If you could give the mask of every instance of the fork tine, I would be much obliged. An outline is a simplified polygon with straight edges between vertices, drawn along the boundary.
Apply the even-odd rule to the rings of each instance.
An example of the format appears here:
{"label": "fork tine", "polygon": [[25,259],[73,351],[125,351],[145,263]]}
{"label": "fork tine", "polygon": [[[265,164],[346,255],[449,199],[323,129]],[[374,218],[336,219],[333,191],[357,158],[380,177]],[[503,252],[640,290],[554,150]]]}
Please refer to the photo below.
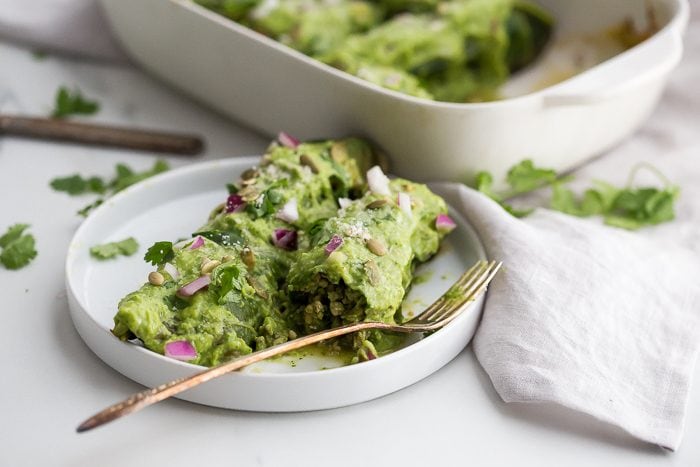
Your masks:
{"label": "fork tine", "polygon": [[463,290],[469,287],[479,275],[489,264],[485,261],[481,260],[476,263],[466,272],[459,278],[457,282],[448,289],[448,291],[439,298],[422,313],[418,316],[417,320],[422,321],[432,321],[432,318],[437,314],[441,312],[447,307],[452,305],[452,300],[450,297],[450,291],[457,291],[460,296],[464,293]]}
{"label": "fork tine", "polygon": [[441,322],[445,320],[450,320],[460,314],[467,304],[475,300],[486,288],[500,268],[502,263],[493,261],[488,264],[488,268],[480,275],[478,280],[469,287],[465,292],[463,297],[460,297],[460,300],[447,310],[439,314],[432,317],[431,322]]}

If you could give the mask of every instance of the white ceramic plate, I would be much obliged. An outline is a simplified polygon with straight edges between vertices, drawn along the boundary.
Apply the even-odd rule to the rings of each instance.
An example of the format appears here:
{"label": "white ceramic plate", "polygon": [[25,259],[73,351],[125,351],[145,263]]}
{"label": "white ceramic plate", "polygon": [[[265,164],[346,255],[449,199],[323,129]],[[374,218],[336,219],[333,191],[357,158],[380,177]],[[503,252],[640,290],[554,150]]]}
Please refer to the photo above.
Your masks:
{"label": "white ceramic plate", "polygon": [[[146,386],[152,386],[199,371],[202,367],[170,359],[133,344],[122,342],[110,333],[119,298],[141,286],[153,268],[142,259],[145,249],[156,241],[188,237],[202,225],[211,209],[227,197],[225,184],[238,178],[242,171],[258,162],[258,158],[238,158],[197,164],[169,172],[134,186],[112,198],[97,210],[81,225],[70,244],[66,262],[66,279],[71,316],[78,332],[90,348],[105,362],[124,375]],[[212,406],[255,411],[300,411],[330,408],[353,404],[385,395],[414,383],[436,371],[457,355],[471,339],[481,315],[482,299],[445,328],[423,339],[415,337],[402,349],[373,361],[347,366],[328,358],[309,356],[302,359],[280,359],[251,366],[241,372],[229,374],[179,395],[183,399]],[[418,312],[444,292],[458,276],[478,259],[485,259],[485,253],[475,233],[465,221],[453,212],[458,227],[445,242],[438,255],[416,272],[426,280],[415,286],[404,302],[404,313]],[[93,245],[121,239],[134,236],[141,246],[137,255],[99,262],[89,256],[89,248]]]}

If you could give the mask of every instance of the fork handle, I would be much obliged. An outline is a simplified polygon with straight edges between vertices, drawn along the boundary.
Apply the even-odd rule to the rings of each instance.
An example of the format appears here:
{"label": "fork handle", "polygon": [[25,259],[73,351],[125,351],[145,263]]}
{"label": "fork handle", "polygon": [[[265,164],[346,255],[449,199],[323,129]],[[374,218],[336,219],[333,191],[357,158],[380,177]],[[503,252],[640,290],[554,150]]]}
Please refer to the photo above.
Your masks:
{"label": "fork handle", "polygon": [[156,403],[205,382],[263,360],[275,356],[332,338],[368,329],[395,329],[395,327],[388,324],[376,322],[359,322],[315,333],[261,350],[228,362],[210,368],[187,377],[180,378],[153,388],[139,392],[120,402],[108,407],[84,421],[77,429],[78,433],[87,431]]}

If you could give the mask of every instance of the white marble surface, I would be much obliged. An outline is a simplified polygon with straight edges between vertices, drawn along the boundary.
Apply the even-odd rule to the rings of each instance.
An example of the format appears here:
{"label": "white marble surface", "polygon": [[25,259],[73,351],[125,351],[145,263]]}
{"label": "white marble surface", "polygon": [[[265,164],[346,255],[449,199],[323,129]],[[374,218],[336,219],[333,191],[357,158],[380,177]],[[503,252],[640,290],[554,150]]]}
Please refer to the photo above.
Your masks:
{"label": "white marble surface", "polygon": [[[15,222],[29,222],[38,241],[39,257],[27,268],[14,272],[0,269],[0,291],[2,295],[4,377],[0,387],[0,466],[53,466],[228,465],[259,466],[366,465],[538,465],[700,466],[700,388],[696,383],[690,398],[684,445],[673,455],[635,440],[612,426],[554,407],[502,403],[469,348],[437,373],[414,386],[377,400],[351,407],[311,413],[285,414],[246,413],[208,408],[173,399],[82,436],[75,433],[76,424],[95,411],[141,388],[102,363],[82,342],[70,322],[63,284],[65,249],[80,220],[74,212],[89,201],[53,192],[47,184],[52,177],[74,173],[110,175],[115,162],[125,162],[140,168],[149,166],[155,158],[149,155],[6,138],[0,140],[0,231]],[[88,96],[99,96],[103,109],[94,120],[202,132],[210,145],[204,159],[259,153],[268,142],[173,93],[139,71],[49,57],[38,62],[28,50],[0,43],[0,112],[47,114],[59,84],[76,85]],[[659,123],[652,119],[641,135],[659,130]],[[169,158],[173,166],[188,163],[187,159]],[[644,135],[626,145],[644,145]],[[696,232],[694,228],[684,239],[690,243]],[[696,220],[697,211],[691,211],[689,219]],[[691,170],[697,159],[686,163]]]}

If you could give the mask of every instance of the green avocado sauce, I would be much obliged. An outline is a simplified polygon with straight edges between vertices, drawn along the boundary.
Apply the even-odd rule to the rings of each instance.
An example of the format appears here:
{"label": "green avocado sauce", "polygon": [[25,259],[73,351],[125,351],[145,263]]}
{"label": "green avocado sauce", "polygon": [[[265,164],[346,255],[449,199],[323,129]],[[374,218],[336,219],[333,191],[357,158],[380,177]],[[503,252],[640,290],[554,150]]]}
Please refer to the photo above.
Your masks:
{"label": "green avocado sauce", "polygon": [[[196,349],[196,356],[185,360],[208,367],[312,332],[347,323],[369,320],[393,323],[411,281],[415,265],[437,253],[443,234],[434,229],[436,216],[447,212],[445,202],[422,185],[396,178],[388,184],[389,194],[379,195],[369,190],[364,175],[377,159],[369,144],[357,139],[304,143],[292,148],[273,143],[257,166],[248,170],[230,187],[231,195],[190,238],[175,245],[172,256],[166,256],[156,270],[164,280],[145,284],[119,301],[113,333],[122,340],[139,339],[147,349],[166,355],[169,342],[186,340]],[[375,358],[400,346],[404,336],[371,330],[333,341],[323,348],[336,352],[350,362]],[[294,241],[283,245],[275,235],[279,232],[294,232]],[[411,212],[397,203],[399,193],[409,194]],[[192,293],[182,287],[206,278],[207,284]],[[328,246],[332,237],[342,238],[342,244],[329,253]],[[296,213],[289,218],[290,205],[296,205]]]}

